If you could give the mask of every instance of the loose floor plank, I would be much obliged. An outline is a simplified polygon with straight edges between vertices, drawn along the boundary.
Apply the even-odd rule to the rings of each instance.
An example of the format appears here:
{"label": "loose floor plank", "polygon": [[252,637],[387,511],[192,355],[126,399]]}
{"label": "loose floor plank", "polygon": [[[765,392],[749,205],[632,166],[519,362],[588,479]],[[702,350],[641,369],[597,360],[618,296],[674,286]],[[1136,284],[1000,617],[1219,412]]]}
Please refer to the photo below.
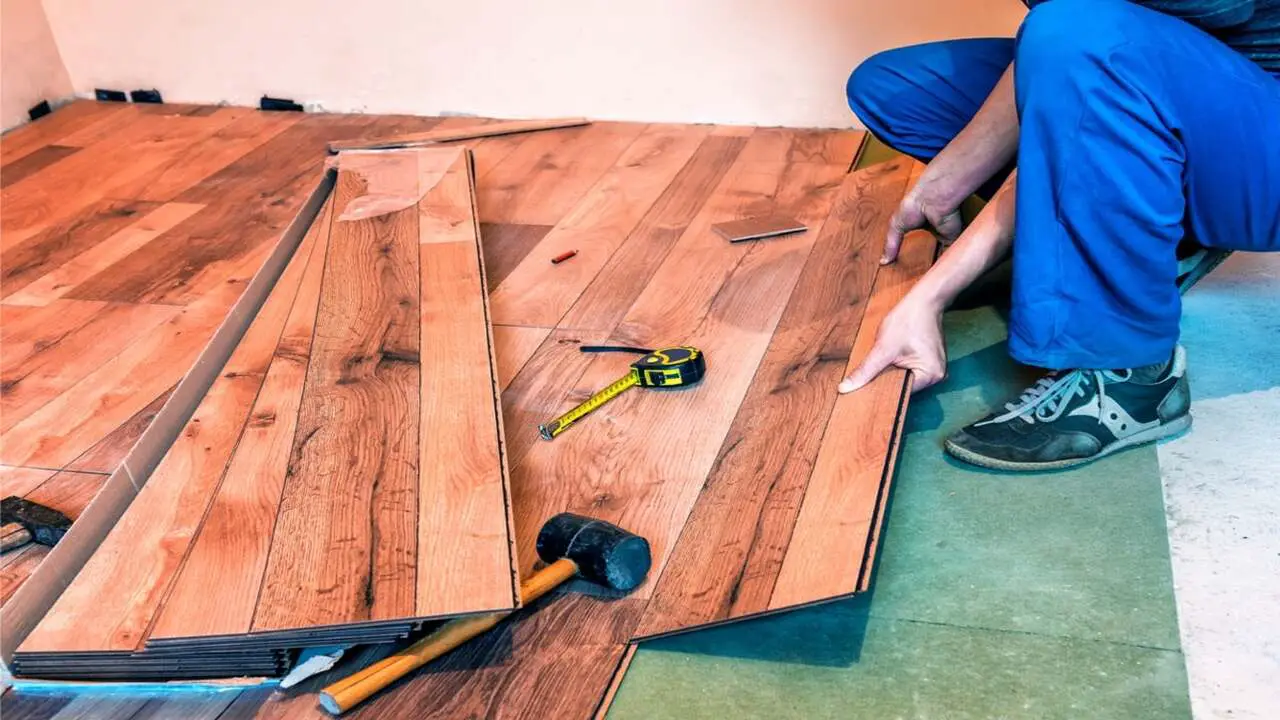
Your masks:
{"label": "loose floor plank", "polygon": [[[482,609],[505,609],[520,604],[499,386],[476,204],[471,154],[460,152],[438,184],[422,198],[419,234],[421,372],[419,393],[422,399],[419,446],[417,615],[441,616]],[[444,151],[417,153],[422,166]]]}
{"label": "loose floor plank", "polygon": [[[891,479],[901,415],[905,412],[910,382],[906,372],[892,367],[858,392],[837,398],[787,552],[769,606],[776,609],[847,595],[858,590],[869,567],[866,554],[848,553],[849,546],[868,547],[881,503],[883,486]],[[918,232],[905,242],[898,261],[879,270],[863,323],[868,332],[860,332],[846,370],[851,371],[871,350],[879,323],[933,261],[937,245],[931,235]]]}
{"label": "loose floor plank", "polygon": [[305,267],[317,240],[300,246],[223,371],[133,503],[46,616],[19,648],[28,651],[126,651],[138,649],[152,623],[201,523],[242,430],[276,348]]}
{"label": "loose floor plank", "polygon": [[[795,521],[836,396],[833,389],[843,376],[878,267],[868,260],[880,252],[885,225],[904,189],[906,163],[872,169],[846,177],[836,204],[809,259],[711,472],[660,580],[636,636],[648,637],[767,611],[782,560],[795,527]],[[859,537],[850,537],[840,554],[855,555],[862,550]]]}
{"label": "loose floor plank", "polygon": [[[293,453],[295,468],[286,481],[253,630],[278,630],[413,616],[416,564],[410,562],[417,533],[418,299],[416,206],[363,221],[333,222],[310,362],[300,410]],[[335,218],[365,192],[365,182],[357,173],[342,171],[334,195]]]}
{"label": "loose floor plank", "polygon": [[[271,545],[273,530],[289,465],[303,388],[310,357],[328,248],[333,201],[326,203],[309,232],[309,240],[315,243],[299,289],[245,428],[189,555],[150,636],[155,637],[178,637],[245,633],[250,630]],[[216,592],[209,591],[212,578],[216,578]]]}
{"label": "loose floor plank", "polygon": [[331,142],[329,148],[330,152],[339,152],[345,150],[362,150],[397,148],[405,148],[447,142],[575,127],[589,124],[588,120],[581,118],[565,118],[545,120],[524,120],[488,123],[467,128],[438,130],[393,136],[375,139],[360,139]]}

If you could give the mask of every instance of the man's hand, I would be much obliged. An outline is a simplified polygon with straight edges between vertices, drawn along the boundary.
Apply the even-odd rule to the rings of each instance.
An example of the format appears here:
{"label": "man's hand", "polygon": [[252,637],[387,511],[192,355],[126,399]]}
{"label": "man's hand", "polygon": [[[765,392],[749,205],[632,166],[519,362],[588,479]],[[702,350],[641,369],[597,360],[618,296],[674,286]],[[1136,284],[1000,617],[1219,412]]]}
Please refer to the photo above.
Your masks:
{"label": "man's hand", "polygon": [[946,197],[964,197],[959,192],[941,193],[933,191],[936,183],[929,181],[927,169],[926,174],[907,194],[891,219],[880,264],[890,264],[896,260],[905,235],[911,231],[931,226],[943,239],[944,244],[949,244],[959,237],[963,228],[958,202],[942,199]]}
{"label": "man's hand", "polygon": [[875,344],[862,362],[839,386],[839,392],[843,394],[860,389],[889,367],[898,367],[911,371],[913,393],[942,381],[946,374],[946,355],[942,329],[940,308],[921,301],[909,295],[886,315],[878,331]]}

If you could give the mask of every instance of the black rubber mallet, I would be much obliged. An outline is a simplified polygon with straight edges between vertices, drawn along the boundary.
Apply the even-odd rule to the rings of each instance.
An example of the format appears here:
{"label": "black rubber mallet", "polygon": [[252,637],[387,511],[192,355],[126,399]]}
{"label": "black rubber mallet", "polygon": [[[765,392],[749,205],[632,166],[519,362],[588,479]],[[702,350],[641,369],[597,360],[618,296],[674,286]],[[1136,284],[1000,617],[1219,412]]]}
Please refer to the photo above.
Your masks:
{"label": "black rubber mallet", "polygon": [[17,496],[9,496],[0,501],[0,521],[3,525],[0,529],[0,552],[5,552],[22,547],[31,542],[52,547],[63,537],[72,524],[71,519],[59,511]]}
{"label": "black rubber mallet", "polygon": [[[614,590],[630,591],[643,582],[651,565],[650,545],[645,539],[608,522],[568,513],[563,513],[550,518],[540,530],[536,545],[538,555],[547,565],[522,582],[520,588],[522,605],[528,605],[569,579],[578,576]],[[430,634],[407,648],[326,687],[320,694],[320,705],[334,715],[343,713],[412,671],[492,628],[511,613],[502,612],[450,620]]]}

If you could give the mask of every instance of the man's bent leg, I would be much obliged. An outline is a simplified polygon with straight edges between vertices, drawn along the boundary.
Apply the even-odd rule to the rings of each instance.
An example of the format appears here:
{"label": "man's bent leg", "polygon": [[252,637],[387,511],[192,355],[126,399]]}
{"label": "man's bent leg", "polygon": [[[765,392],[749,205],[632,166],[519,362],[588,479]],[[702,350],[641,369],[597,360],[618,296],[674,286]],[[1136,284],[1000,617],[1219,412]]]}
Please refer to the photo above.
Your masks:
{"label": "man's bent leg", "polygon": [[1013,39],[965,39],[924,44],[886,51],[868,58],[850,76],[846,90],[851,109],[876,137],[897,150],[927,163],[972,119],[1013,59],[1014,43]]}
{"label": "man's bent leg", "polygon": [[1280,248],[1280,82],[1219,41],[1184,22],[1121,0],[1055,0],[1032,9],[1019,34],[1015,71],[1021,125],[1010,352],[1021,362],[1052,368],[1129,368],[1167,361],[1177,341],[1180,312],[1175,248],[1187,232],[1209,247],[1257,250]]}

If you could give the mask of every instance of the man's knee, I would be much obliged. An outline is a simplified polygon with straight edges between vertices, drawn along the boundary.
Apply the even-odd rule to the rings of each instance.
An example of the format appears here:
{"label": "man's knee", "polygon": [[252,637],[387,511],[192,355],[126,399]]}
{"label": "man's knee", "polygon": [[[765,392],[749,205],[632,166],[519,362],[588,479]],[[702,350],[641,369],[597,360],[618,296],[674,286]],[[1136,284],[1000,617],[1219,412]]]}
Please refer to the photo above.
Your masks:
{"label": "man's knee", "polygon": [[883,137],[888,131],[885,109],[891,106],[891,97],[900,92],[901,74],[895,70],[900,61],[896,57],[898,50],[888,50],[869,57],[856,67],[848,78],[846,92],[849,107],[862,123],[876,135]]}
{"label": "man's knee", "polygon": [[1139,32],[1144,9],[1123,0],[1050,0],[1034,7],[1027,15],[1018,33],[1015,55],[1015,73],[1036,75],[1063,71],[1083,63],[1090,63],[1105,56]]}

